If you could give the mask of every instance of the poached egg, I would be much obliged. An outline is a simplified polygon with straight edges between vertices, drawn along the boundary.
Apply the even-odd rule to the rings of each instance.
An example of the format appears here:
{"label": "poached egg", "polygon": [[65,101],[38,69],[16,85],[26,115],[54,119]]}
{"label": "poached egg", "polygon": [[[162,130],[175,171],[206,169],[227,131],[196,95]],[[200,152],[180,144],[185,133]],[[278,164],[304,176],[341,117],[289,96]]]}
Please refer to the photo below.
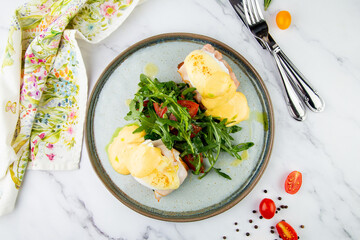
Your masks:
{"label": "poached egg", "polygon": [[155,191],[155,196],[158,200],[162,197],[170,193],[181,185],[187,176],[187,165],[181,160],[179,152],[174,149],[171,150],[167,149],[161,140],[152,141],[144,139],[145,131],[137,133],[132,133],[139,127],[134,124],[123,127],[115,133],[113,138],[107,147],[107,151],[110,162],[115,171],[121,174],[127,175],[130,174],[141,184]]}
{"label": "poached egg", "polygon": [[220,118],[221,119],[227,119],[228,126],[236,124],[244,120],[248,119],[250,110],[249,109],[246,97],[243,93],[236,91],[239,84],[231,68],[222,57],[221,53],[217,51],[209,44],[207,44],[200,50],[195,50],[188,54],[183,63],[184,64],[179,64],[178,70],[184,82],[188,83],[197,89],[198,93],[197,100],[202,103],[206,110],[205,114]]}

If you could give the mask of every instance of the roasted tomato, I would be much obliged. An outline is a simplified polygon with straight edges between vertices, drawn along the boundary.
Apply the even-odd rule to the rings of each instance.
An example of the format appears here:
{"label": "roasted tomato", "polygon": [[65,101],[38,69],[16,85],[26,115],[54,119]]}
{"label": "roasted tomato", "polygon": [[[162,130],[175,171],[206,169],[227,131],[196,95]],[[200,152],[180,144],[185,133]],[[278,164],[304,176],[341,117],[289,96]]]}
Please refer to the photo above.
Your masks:
{"label": "roasted tomato", "polygon": [[170,120],[177,121],[176,117],[172,114],[174,113],[171,113],[169,117]]}
{"label": "roasted tomato", "polygon": [[[198,111],[199,105],[199,104],[196,103],[188,100],[179,100],[176,102],[182,106],[187,108],[191,117],[197,116],[196,115]],[[176,117],[171,113],[169,117],[170,120],[177,121]]]}
{"label": "roasted tomato", "polygon": [[143,106],[146,107],[147,107],[147,106],[149,102],[149,100],[145,100],[143,103]]}
{"label": "roasted tomato", "polygon": [[187,108],[191,117],[192,117],[196,116],[197,112],[198,112],[199,104],[196,103],[192,101],[186,100],[180,100],[176,101],[182,106]]}
{"label": "roasted tomato", "polygon": [[260,203],[259,207],[259,211],[264,218],[267,219],[271,219],[275,214],[276,209],[276,205],[275,205],[274,201],[268,198],[264,198]]}
{"label": "roasted tomato", "polygon": [[302,184],[302,175],[301,173],[297,171],[293,171],[288,175],[286,180],[285,183],[285,191],[290,194],[294,194],[298,192]]}
{"label": "roasted tomato", "polygon": [[[184,162],[186,163],[189,168],[190,169],[194,171],[196,170],[196,166],[194,166],[194,158],[192,154],[188,154],[183,157]],[[201,163],[200,172],[202,173],[204,172],[203,157],[204,156],[200,155],[200,159]]]}
{"label": "roasted tomato", "polygon": [[201,127],[194,124],[191,124],[193,129],[193,133],[192,131],[190,138],[192,138],[196,136],[198,132],[199,133],[200,132],[202,128]]}
{"label": "roasted tomato", "polygon": [[153,103],[153,104],[156,114],[161,118],[163,118],[163,116],[167,111],[167,107],[162,108],[161,105],[160,105],[156,102]]}
{"label": "roasted tomato", "polygon": [[298,238],[297,234],[293,228],[286,222],[284,221],[280,221],[276,226],[277,231],[280,236],[283,240],[297,240]]}

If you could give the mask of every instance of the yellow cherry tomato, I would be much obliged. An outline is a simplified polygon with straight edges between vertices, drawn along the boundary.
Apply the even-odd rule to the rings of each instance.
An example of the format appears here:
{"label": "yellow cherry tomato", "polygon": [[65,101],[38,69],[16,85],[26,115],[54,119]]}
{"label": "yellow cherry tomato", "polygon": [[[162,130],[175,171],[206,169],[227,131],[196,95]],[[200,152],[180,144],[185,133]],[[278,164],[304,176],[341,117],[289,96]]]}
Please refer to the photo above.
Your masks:
{"label": "yellow cherry tomato", "polygon": [[291,22],[291,16],[289,12],[287,11],[280,11],[276,16],[276,22],[278,27],[283,30],[287,29],[290,26]]}

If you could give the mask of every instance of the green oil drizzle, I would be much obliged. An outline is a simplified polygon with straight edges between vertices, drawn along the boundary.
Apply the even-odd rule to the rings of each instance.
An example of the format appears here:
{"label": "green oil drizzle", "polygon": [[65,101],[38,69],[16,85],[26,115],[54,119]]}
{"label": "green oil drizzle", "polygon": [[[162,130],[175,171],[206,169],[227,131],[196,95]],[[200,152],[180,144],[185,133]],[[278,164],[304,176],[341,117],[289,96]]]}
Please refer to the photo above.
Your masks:
{"label": "green oil drizzle", "polygon": [[242,152],[240,156],[241,156],[241,159],[236,159],[231,162],[230,165],[234,167],[238,166],[242,161],[248,159],[249,157],[249,155],[248,150],[246,150]]}
{"label": "green oil drizzle", "polygon": [[158,73],[159,69],[158,68],[155,64],[151,63],[147,63],[145,67],[144,68],[144,74],[148,76],[148,77],[152,79],[155,78],[155,77]]}
{"label": "green oil drizzle", "polygon": [[255,120],[263,125],[265,131],[268,131],[269,127],[268,118],[266,113],[264,112],[254,112],[255,116]]}
{"label": "green oil drizzle", "polygon": [[246,150],[242,152],[241,155],[242,160],[244,160],[248,159],[249,155],[248,150]]}
{"label": "green oil drizzle", "polygon": [[237,159],[235,159],[229,164],[234,167],[238,166],[241,162],[243,160]]}

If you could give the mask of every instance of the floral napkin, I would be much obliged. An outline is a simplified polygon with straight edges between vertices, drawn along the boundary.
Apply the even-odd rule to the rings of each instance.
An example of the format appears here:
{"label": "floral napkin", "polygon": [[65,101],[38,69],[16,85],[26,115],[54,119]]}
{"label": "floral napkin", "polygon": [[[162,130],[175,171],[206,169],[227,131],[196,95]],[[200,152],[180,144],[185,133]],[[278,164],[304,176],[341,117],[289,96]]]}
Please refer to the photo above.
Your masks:
{"label": "floral napkin", "polygon": [[18,8],[15,12],[10,29],[7,44],[0,69],[0,216],[13,210],[20,186],[27,168],[45,170],[70,170],[78,168],[82,144],[83,132],[87,95],[87,80],[85,66],[76,39],[78,37],[92,43],[99,42],[120,26],[138,4],[140,0],[33,0]]}

